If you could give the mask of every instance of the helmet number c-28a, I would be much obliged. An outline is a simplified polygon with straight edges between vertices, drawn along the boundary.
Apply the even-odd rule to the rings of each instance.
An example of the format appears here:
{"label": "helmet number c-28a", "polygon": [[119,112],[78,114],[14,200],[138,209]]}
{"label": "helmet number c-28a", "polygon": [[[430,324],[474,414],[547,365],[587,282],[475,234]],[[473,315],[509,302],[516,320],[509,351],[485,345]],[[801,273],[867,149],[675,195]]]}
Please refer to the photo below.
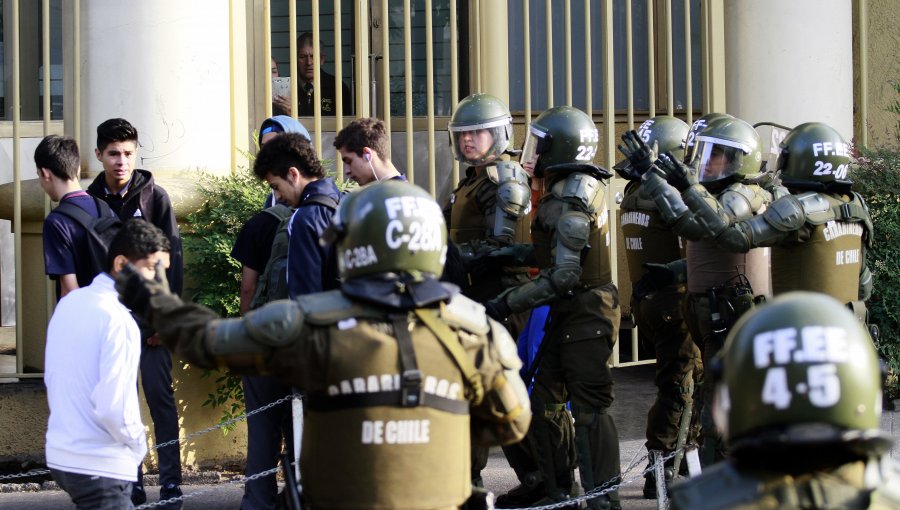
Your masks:
{"label": "helmet number c-28a", "polygon": [[832,163],[818,160],[815,163],[815,168],[812,174],[816,176],[834,175],[835,179],[846,179],[849,169],[849,164],[844,163],[838,166],[837,169],[833,169]]}
{"label": "helmet number c-28a", "polygon": [[428,222],[410,221],[408,231],[405,231],[403,222],[396,219],[389,222],[385,231],[385,240],[388,247],[395,251],[405,244],[409,250],[414,252],[421,251],[441,251],[443,247],[442,233],[439,222]]}

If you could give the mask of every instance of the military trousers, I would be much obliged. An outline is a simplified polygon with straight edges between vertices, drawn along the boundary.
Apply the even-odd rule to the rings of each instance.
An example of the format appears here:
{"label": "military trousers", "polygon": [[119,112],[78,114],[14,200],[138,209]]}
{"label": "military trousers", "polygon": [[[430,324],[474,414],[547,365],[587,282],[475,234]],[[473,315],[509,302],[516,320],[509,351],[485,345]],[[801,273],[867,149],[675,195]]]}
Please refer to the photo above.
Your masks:
{"label": "military trousers", "polygon": [[[559,457],[559,451],[571,451],[573,447],[555,433],[553,416],[570,403],[574,420],[578,461],[586,491],[620,475],[618,435],[611,417],[607,412],[614,399],[614,385],[608,360],[617,337],[620,323],[620,311],[617,289],[611,284],[578,291],[573,297],[561,299],[552,304],[530,400],[534,414],[531,432],[545,436],[537,439],[540,462]],[[590,479],[585,480],[584,475],[589,471]]]}
{"label": "military trousers", "polygon": [[[672,286],[640,299],[632,299],[632,310],[640,335],[650,341],[654,347],[656,355],[655,383],[657,387],[657,396],[648,413],[646,432],[646,446],[648,450],[660,450],[668,453],[675,449],[683,413],[693,407],[693,392],[699,384],[702,368],[700,351],[688,332],[682,313],[682,301],[684,294],[679,288]],[[685,440],[692,443],[696,438],[689,435]]]}

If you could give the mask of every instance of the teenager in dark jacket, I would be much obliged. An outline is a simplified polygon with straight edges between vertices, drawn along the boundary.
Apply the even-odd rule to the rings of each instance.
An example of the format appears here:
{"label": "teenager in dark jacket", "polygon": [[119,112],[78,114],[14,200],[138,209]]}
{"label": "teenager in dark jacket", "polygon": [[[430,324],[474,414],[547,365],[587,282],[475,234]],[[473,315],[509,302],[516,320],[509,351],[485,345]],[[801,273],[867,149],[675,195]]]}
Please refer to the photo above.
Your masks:
{"label": "teenager in dark jacket", "polygon": [[[167,273],[172,291],[180,295],[183,284],[183,265],[181,240],[170,198],[163,188],[155,184],[151,172],[134,168],[137,157],[138,132],[126,119],[116,118],[107,120],[98,126],[96,156],[103,166],[103,171],[87,189],[90,194],[105,201],[123,221],[135,217],[142,217],[163,231],[171,245],[171,264]],[[178,439],[179,429],[171,373],[172,362],[170,353],[160,342],[156,332],[141,325],[142,345],[140,367],[142,385],[154,425],[156,444]],[[182,480],[179,445],[175,444],[158,450],[161,500],[181,496],[180,484]],[[142,484],[142,474],[139,468],[138,479],[132,490],[132,501],[136,504],[143,504],[147,499]],[[177,503],[160,508],[177,509],[182,505]]]}

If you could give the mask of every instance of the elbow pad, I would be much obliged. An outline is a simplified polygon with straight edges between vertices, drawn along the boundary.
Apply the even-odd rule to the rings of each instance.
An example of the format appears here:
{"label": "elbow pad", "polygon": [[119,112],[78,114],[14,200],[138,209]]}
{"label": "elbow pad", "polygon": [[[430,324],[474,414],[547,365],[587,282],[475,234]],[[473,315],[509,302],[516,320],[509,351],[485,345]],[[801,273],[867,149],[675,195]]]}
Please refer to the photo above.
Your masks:
{"label": "elbow pad", "polygon": [[273,348],[283,347],[292,343],[298,338],[303,325],[302,313],[296,303],[290,300],[280,300],[268,304],[247,314],[244,318],[222,319],[210,322],[207,331],[207,348],[210,355],[216,358],[220,366],[227,366],[237,371],[263,371],[262,362]]}
{"label": "elbow pad", "polygon": [[728,217],[720,207],[718,201],[702,186],[696,185],[685,190],[682,196],[685,203],[694,215],[695,222],[703,229],[703,237],[716,237],[728,227],[730,222]]}
{"label": "elbow pad", "polygon": [[648,200],[652,200],[664,221],[668,224],[674,223],[684,216],[690,216],[690,212],[687,206],[682,199],[681,194],[673,187],[669,185],[656,173],[651,171],[644,174],[639,193],[640,197]]}

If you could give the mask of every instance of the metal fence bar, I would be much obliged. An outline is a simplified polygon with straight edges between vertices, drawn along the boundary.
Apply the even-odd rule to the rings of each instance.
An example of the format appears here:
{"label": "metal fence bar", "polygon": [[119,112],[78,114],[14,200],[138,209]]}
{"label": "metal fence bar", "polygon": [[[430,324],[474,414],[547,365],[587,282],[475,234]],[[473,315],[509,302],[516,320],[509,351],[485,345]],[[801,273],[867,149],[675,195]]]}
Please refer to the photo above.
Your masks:
{"label": "metal fence bar", "polygon": [[701,65],[702,107],[702,113],[706,114],[712,111],[709,95],[709,90],[708,83],[710,60],[708,22],[709,24],[709,11],[708,0],[700,0],[700,7],[701,11],[700,16],[701,48]]}
{"label": "metal fence bar", "polygon": [[653,118],[656,114],[656,94],[655,71],[655,45],[654,12],[654,0],[647,0],[647,30],[647,47],[648,69],[647,85],[648,97],[648,116]]}
{"label": "metal fence bar", "polygon": [[693,121],[693,92],[692,81],[693,77],[692,72],[692,52],[691,29],[691,7],[690,9],[691,0],[684,0],[684,30],[685,66],[685,98],[686,120],[689,126]]}
{"label": "metal fence bar", "polygon": [[868,145],[868,0],[860,0],[858,6],[858,22],[857,31],[858,35],[859,73],[860,78],[859,85],[859,114],[857,139],[860,146],[865,147]]}
{"label": "metal fence bar", "polygon": [[[321,73],[321,65],[320,56],[322,51],[320,41],[319,0],[311,0],[312,14],[313,51],[314,87],[314,92],[316,96],[313,102],[314,108],[314,117],[313,121],[314,131],[314,145],[316,154],[322,155],[322,126],[321,103],[322,92]],[[366,61],[369,52],[358,54],[357,61]],[[340,92],[340,87],[336,91],[336,97]],[[366,80],[361,83],[367,83]]]}
{"label": "metal fence bar", "polygon": [[[271,0],[263,0],[262,26],[263,36],[263,56],[262,61],[258,67],[260,73],[262,71],[264,76],[270,76],[271,72],[263,72],[263,69],[270,69],[272,57],[271,48]],[[267,98],[264,103],[265,118],[271,117],[273,112],[272,105],[272,101],[268,98],[272,98],[272,83],[270,78],[263,80],[263,97]]]}
{"label": "metal fence bar", "polygon": [[474,25],[474,30],[469,31],[470,34],[474,33],[473,67],[473,73],[472,84],[477,92],[483,92],[482,73],[482,48],[481,33],[482,35],[481,24],[482,20],[479,14],[481,11],[480,4],[480,0],[474,0],[474,5],[472,5],[474,16],[470,15],[470,19]]}
{"label": "metal fence bar", "polygon": [[524,88],[525,123],[526,137],[529,129],[532,118],[531,89],[531,71],[530,60],[531,56],[530,47],[530,20],[529,1],[523,1],[523,44],[524,51],[523,60]]}
{"label": "metal fence bar", "polygon": [[298,103],[299,97],[299,77],[297,71],[297,53],[298,49],[296,45],[297,33],[296,16],[297,16],[295,0],[289,0],[288,5],[288,27],[289,31],[288,40],[290,72],[291,79],[289,96],[290,106],[290,115],[295,118],[299,115],[299,107]]}
{"label": "metal fence bar", "polygon": [[[51,90],[50,85],[51,75],[50,70],[51,66],[50,49],[50,0],[42,0],[42,35],[43,89],[43,136],[50,135],[51,107]],[[44,283],[45,304],[47,317],[52,316],[55,290],[55,286],[52,280],[45,278]],[[43,197],[44,207],[44,218],[48,215],[51,209],[51,200],[45,192]],[[19,349],[17,345],[17,356]]]}
{"label": "metal fence bar", "polygon": [[[80,80],[81,74],[81,48],[80,39],[81,35],[80,26],[80,0],[73,0],[72,4],[73,12],[73,60],[72,64],[73,70],[73,74],[71,77],[73,81],[73,114],[74,118],[72,135],[79,144],[81,143],[81,84]],[[21,294],[17,293],[17,301]]]}
{"label": "metal fence bar", "polygon": [[15,282],[16,304],[16,372],[23,373],[24,319],[24,311],[21,297],[23,293],[22,240],[22,208],[21,175],[20,167],[21,161],[20,143],[21,139],[21,115],[20,78],[19,3],[15,0],[11,5],[11,26],[9,30],[9,41],[12,58],[11,67],[11,94],[13,137],[13,199],[14,215],[13,220],[15,265],[16,277]]}
{"label": "metal fence bar", "polygon": [[382,0],[381,4],[382,32],[381,43],[382,75],[383,77],[381,89],[381,95],[383,107],[383,112],[382,116],[386,129],[389,141],[391,133],[391,122],[390,73],[389,36],[390,32],[389,21],[388,0]]}
{"label": "metal fence bar", "polygon": [[673,0],[666,0],[664,12],[665,24],[665,37],[666,67],[666,79],[667,115],[674,116],[674,86],[673,43],[672,3]]}
{"label": "metal fence bar", "polygon": [[[456,0],[450,0],[449,12],[450,20],[449,24],[450,34],[450,58],[451,102],[451,111],[455,112],[458,102],[459,92],[458,51],[458,26]],[[452,163],[451,172],[451,187],[454,189],[459,181],[459,161],[454,158]]]}
{"label": "metal fence bar", "polygon": [[[335,71],[335,132],[339,132],[343,126],[344,107],[343,100],[343,74],[342,37],[341,0],[334,0],[334,12],[333,27],[334,25]],[[343,172],[339,170],[342,166],[337,156],[336,167],[337,182],[343,182]]]}
{"label": "metal fence bar", "polygon": [[425,11],[426,79],[426,103],[428,150],[428,190],[432,197],[436,197],[436,174],[434,120],[434,83],[433,26],[432,0],[425,0]]}
{"label": "metal fence bar", "polygon": [[555,105],[554,99],[553,74],[553,54],[552,49],[553,45],[552,30],[552,0],[546,0],[545,7],[546,37],[546,69],[547,91],[547,108],[549,109]]}
{"label": "metal fence bar", "polygon": [[565,83],[566,105],[571,107],[573,105],[572,78],[572,56],[571,39],[572,35],[571,22],[571,0],[564,0],[564,40],[565,56],[564,60],[565,64]]}
{"label": "metal fence bar", "polygon": [[585,68],[585,89],[586,93],[585,102],[585,109],[589,116],[593,119],[593,107],[592,100],[593,96],[592,81],[592,56],[591,47],[592,43],[591,32],[591,12],[590,1],[584,1],[584,26],[585,32],[584,36]]}
{"label": "metal fence bar", "polygon": [[414,183],[414,143],[413,120],[412,95],[412,74],[411,41],[411,13],[410,0],[404,0],[403,5],[404,54],[405,99],[405,108],[406,148],[407,177],[410,183]]}
{"label": "metal fence bar", "polygon": [[631,5],[631,1],[625,1],[625,34],[626,54],[625,58],[626,62],[625,66],[626,78],[626,98],[627,120],[627,126],[629,130],[634,129],[634,92],[633,45],[633,19]]}

